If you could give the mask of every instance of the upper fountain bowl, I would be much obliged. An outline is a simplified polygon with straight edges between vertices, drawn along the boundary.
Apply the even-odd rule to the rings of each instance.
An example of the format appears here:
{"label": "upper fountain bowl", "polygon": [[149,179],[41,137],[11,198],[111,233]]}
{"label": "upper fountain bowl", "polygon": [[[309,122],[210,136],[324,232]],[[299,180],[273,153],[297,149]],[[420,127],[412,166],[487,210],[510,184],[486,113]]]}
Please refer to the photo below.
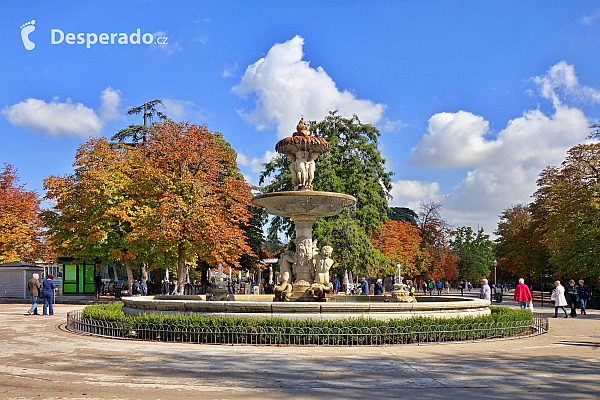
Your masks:
{"label": "upper fountain bowl", "polygon": [[264,207],[269,214],[285,217],[299,216],[301,215],[317,217],[324,217],[337,215],[345,208],[353,206],[356,202],[356,199],[350,195],[338,193],[314,191],[287,191],[285,192],[276,192],[257,195],[253,198],[252,203],[257,206]]}

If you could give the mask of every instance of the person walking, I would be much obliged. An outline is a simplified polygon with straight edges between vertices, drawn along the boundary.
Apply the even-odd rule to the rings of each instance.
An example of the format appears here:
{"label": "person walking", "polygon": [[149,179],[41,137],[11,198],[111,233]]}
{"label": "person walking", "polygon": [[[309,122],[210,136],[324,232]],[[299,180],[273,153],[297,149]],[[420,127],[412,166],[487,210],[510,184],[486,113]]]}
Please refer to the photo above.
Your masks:
{"label": "person walking", "polygon": [[532,301],[532,295],[530,290],[528,286],[524,283],[524,279],[520,277],[519,283],[515,289],[514,296],[514,300],[519,302],[520,307],[523,309],[527,309],[530,301]]}
{"label": "person walking", "polygon": [[338,295],[340,287],[340,282],[337,276],[335,274],[332,282],[333,286],[333,293]]}
{"label": "person walking", "polygon": [[565,318],[570,317],[565,307],[567,305],[567,301],[565,297],[565,289],[560,283],[557,279],[555,282],[555,288],[551,295],[551,300],[555,302],[555,314],[553,318],[558,318],[558,309],[561,308],[565,314]]}
{"label": "person walking", "polygon": [[28,312],[28,315],[39,315],[37,309],[39,297],[41,293],[41,284],[39,281],[39,274],[34,273],[31,278],[28,282],[28,289],[29,293],[32,298],[32,305]]}
{"label": "person walking", "polygon": [[449,294],[450,292],[450,284],[447,280],[445,283],[445,285],[446,293]]}
{"label": "person walking", "polygon": [[368,295],[369,293],[369,285],[367,280],[363,277],[362,279],[360,289],[361,287],[361,295]]}
{"label": "person walking", "polygon": [[383,289],[382,280],[380,279],[378,279],[374,287],[374,295],[383,295],[384,290]]}
{"label": "person walking", "polygon": [[586,308],[587,302],[591,296],[591,293],[589,288],[586,284],[585,286],[584,280],[580,279],[578,283],[579,283],[578,291],[581,307],[581,313],[582,315],[586,315]]}
{"label": "person walking", "polygon": [[54,296],[56,289],[56,287],[53,281],[54,276],[52,274],[48,274],[46,279],[42,282],[42,297],[44,301],[43,310],[43,316],[53,316],[53,310]]}
{"label": "person walking", "polygon": [[169,296],[170,292],[170,286],[169,282],[167,278],[163,278],[162,280],[161,287],[161,294],[165,296]]}
{"label": "person walking", "polygon": [[442,290],[442,283],[443,282],[439,281],[437,283],[437,288],[438,296],[441,296]]}
{"label": "person walking", "polygon": [[577,317],[576,309],[577,307],[577,302],[579,301],[578,290],[577,285],[576,287],[575,282],[572,278],[568,283],[566,289],[566,299],[570,306],[570,313],[571,317]]}
{"label": "person walking", "polygon": [[142,279],[140,284],[141,290],[141,292],[142,296],[146,296],[148,293],[148,288],[147,284],[146,279]]}
{"label": "person walking", "polygon": [[461,293],[461,296],[464,296],[464,292],[465,284],[462,280],[459,285]]}
{"label": "person walking", "polygon": [[427,293],[427,289],[428,285],[427,286],[427,281],[423,281],[422,287],[423,289],[423,293],[425,294]]}
{"label": "person walking", "polygon": [[488,279],[482,279],[482,286],[480,290],[480,298],[486,300],[491,301],[491,289],[488,283]]}
{"label": "person walking", "polygon": [[98,273],[95,277],[95,286],[96,298],[99,299],[99,296],[102,294],[103,284],[102,278],[100,273]]}
{"label": "person walking", "polygon": [[429,280],[427,284],[427,285],[429,292],[429,296],[431,297],[433,296],[434,288],[434,284],[433,280]]}

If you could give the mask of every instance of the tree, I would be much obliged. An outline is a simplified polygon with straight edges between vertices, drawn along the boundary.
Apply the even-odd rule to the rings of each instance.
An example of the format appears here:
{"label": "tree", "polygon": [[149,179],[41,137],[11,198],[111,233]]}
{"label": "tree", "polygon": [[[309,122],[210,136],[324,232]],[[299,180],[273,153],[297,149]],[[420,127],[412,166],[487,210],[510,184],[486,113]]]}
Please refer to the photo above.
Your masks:
{"label": "tree", "polygon": [[543,243],[548,249],[550,257],[549,261],[555,272],[555,276],[564,278],[585,277],[596,281],[600,279],[600,261],[597,256],[600,252],[600,143],[575,146],[568,151],[568,155],[560,167],[548,167],[539,175],[538,188],[534,195],[534,201],[531,207],[534,220],[537,225],[542,225],[544,230],[540,229]]}
{"label": "tree", "polygon": [[134,166],[132,162],[133,149],[126,146],[113,146],[104,138],[92,138],[79,147],[75,155],[74,173],[62,177],[52,176],[45,179],[46,199],[52,203],[53,207],[43,213],[43,218],[48,228],[50,242],[59,253],[72,255],[76,260],[97,259],[117,261],[123,262],[126,268],[130,291],[133,283],[133,272],[131,263],[139,252],[136,248],[146,245],[138,238],[134,238],[130,235],[141,210],[139,196],[133,185]]}
{"label": "tree", "polygon": [[382,273],[392,275],[396,268],[396,264],[401,264],[404,276],[413,277],[419,275],[420,271],[416,263],[418,255],[420,251],[421,239],[419,231],[417,227],[409,222],[397,221],[391,219],[381,224],[381,229],[375,234],[371,240],[375,247],[391,260],[390,267]]}
{"label": "tree", "polygon": [[42,243],[42,224],[39,218],[40,208],[40,199],[36,192],[26,190],[24,185],[20,185],[17,171],[11,164],[4,164],[4,168],[0,173],[0,264],[9,262],[22,260],[31,262],[39,259],[41,255]]}
{"label": "tree", "polygon": [[176,123],[168,120],[155,124],[152,134],[144,144],[138,146],[137,159],[136,187],[144,198],[144,218],[134,227],[133,234],[147,237],[152,240],[164,240],[176,251],[179,286],[182,294],[187,272],[187,262],[195,262],[197,257],[211,266],[220,263],[238,267],[240,254],[253,254],[246,242],[244,231],[240,226],[247,224],[251,216],[248,211],[252,195],[236,164],[236,153],[223,139],[221,134],[209,132],[206,127],[187,123]]}
{"label": "tree", "polygon": [[127,115],[137,115],[142,114],[143,118],[143,125],[130,124],[128,127],[121,130],[111,137],[111,140],[116,140],[120,142],[126,142],[126,140],[130,140],[129,144],[134,144],[146,141],[151,132],[153,119],[157,117],[159,121],[164,121],[167,117],[165,114],[158,110],[158,105],[164,107],[161,99],[157,99],[147,102],[140,106],[134,107],[127,111]]}
{"label": "tree", "polygon": [[409,208],[405,207],[390,207],[388,215],[390,220],[408,222],[416,226],[418,217],[417,213]]}
{"label": "tree", "polygon": [[547,250],[540,241],[539,231],[531,213],[529,206],[524,204],[518,204],[507,208],[501,213],[497,229],[495,233],[497,237],[494,251],[500,263],[503,267],[503,274],[515,278],[528,277],[529,281],[540,274],[546,272],[545,269],[549,256]]}
{"label": "tree", "polygon": [[[366,273],[371,270],[376,271],[387,267],[389,260],[374,249],[368,238],[380,228],[380,222],[387,220],[388,212],[387,200],[391,186],[391,173],[385,170],[385,161],[382,157],[378,148],[379,131],[370,124],[362,124],[356,115],[349,119],[344,118],[335,112],[331,112],[325,119],[319,122],[314,121],[308,122],[312,136],[325,138],[330,145],[330,153],[323,154],[316,161],[316,171],[313,186],[315,190],[350,194],[358,200],[354,208],[334,217],[318,218],[314,226],[313,237],[318,240],[319,246],[330,245],[334,246],[334,259],[356,273]],[[287,157],[279,155],[265,165],[259,181],[262,186],[266,181],[270,181],[260,189],[263,193],[294,190]],[[291,239],[295,236],[291,219],[274,216],[271,221],[268,231],[269,239],[274,240],[281,232]],[[332,232],[338,232],[341,225],[348,227],[348,231],[356,235],[352,238],[348,237],[348,233],[343,233],[343,239]],[[349,249],[339,249],[341,243],[360,243],[360,245]]]}
{"label": "tree", "polygon": [[457,277],[457,264],[458,260],[449,247],[453,232],[450,226],[447,222],[441,215],[442,206],[440,202],[429,201],[422,203],[419,210],[417,223],[422,237],[421,254],[418,258],[421,265],[419,269],[422,277],[427,278],[442,279],[442,273],[445,279],[453,279]]}
{"label": "tree", "polygon": [[494,254],[492,250],[493,243],[484,232],[483,228],[479,229],[476,234],[471,228],[463,226],[456,229],[454,238],[451,244],[452,250],[465,262],[459,263],[460,273],[460,277],[470,281],[474,281],[486,277],[490,274],[490,267],[494,259]]}

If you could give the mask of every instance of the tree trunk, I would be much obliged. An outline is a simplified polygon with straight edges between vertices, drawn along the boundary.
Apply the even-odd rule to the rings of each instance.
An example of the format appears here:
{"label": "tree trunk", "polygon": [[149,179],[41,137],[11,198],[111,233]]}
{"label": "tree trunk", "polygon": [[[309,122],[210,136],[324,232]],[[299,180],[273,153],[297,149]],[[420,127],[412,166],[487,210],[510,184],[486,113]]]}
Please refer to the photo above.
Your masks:
{"label": "tree trunk", "polygon": [[116,263],[113,263],[112,267],[113,269],[113,273],[115,284],[115,286],[118,281],[118,276]]}
{"label": "tree trunk", "polygon": [[126,267],[128,282],[128,292],[130,296],[132,292],[133,278],[133,273],[131,265],[131,261],[129,258],[125,258],[124,262]]}
{"label": "tree trunk", "polygon": [[178,286],[179,284],[178,292],[180,295],[184,294],[184,290],[186,281],[187,271],[187,266],[185,262],[185,247],[183,243],[179,243],[178,246]]}

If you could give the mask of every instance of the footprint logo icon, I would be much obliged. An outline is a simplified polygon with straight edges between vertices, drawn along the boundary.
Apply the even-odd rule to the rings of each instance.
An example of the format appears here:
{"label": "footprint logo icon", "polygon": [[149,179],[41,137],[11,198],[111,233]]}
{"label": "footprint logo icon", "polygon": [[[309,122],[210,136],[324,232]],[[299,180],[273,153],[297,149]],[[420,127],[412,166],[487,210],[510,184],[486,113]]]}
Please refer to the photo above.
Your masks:
{"label": "footprint logo icon", "polygon": [[29,38],[29,34],[35,30],[35,20],[31,20],[31,21],[24,24],[20,27],[21,31],[21,36],[23,43],[24,47],[28,50],[33,50],[35,47],[35,43],[32,42]]}

